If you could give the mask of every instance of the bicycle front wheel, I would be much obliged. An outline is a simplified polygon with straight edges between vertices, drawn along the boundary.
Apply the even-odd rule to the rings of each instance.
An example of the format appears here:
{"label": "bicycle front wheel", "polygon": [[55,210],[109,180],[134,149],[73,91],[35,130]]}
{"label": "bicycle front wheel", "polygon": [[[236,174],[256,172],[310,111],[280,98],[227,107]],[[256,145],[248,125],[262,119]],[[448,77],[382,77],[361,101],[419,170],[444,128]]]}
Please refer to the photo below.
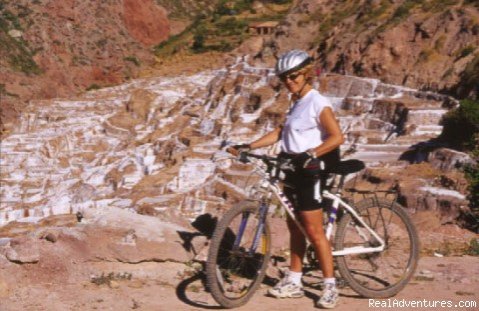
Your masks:
{"label": "bicycle front wheel", "polygon": [[262,222],[259,213],[259,202],[245,201],[229,210],[218,223],[211,239],[206,268],[207,286],[216,302],[226,308],[234,308],[245,304],[252,296],[264,278],[270,255],[271,244],[269,227],[266,221]]}
{"label": "bicycle front wheel", "polygon": [[[345,255],[337,257],[337,261],[339,272],[351,288],[359,294],[368,298],[384,298],[393,296],[403,289],[412,277],[417,266],[419,254],[419,242],[416,230],[410,218],[404,209],[397,203],[381,199],[370,198],[360,201],[356,206],[356,210],[369,227],[375,231],[385,243],[385,249],[380,252],[375,252]],[[335,250],[350,250],[354,253],[354,248],[369,247],[376,247],[380,245],[379,241],[348,212],[339,222],[335,239]]]}

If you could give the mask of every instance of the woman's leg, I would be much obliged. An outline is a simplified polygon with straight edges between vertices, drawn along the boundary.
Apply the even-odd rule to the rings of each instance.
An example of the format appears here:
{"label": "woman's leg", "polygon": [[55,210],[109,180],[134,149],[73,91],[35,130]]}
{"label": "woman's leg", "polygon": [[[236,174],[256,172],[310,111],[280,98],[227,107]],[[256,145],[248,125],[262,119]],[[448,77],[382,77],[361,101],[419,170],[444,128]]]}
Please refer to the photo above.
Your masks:
{"label": "woman's leg", "polygon": [[329,242],[326,238],[325,233],[323,227],[323,214],[321,209],[316,210],[308,211],[302,211],[299,213],[301,221],[307,234],[310,241],[314,245],[315,252],[321,266],[322,272],[324,278],[333,278],[334,276],[333,260],[331,247]]}
{"label": "woman's leg", "polygon": [[291,254],[290,263],[290,271],[298,272],[302,272],[302,268],[303,260],[305,254],[306,248],[306,242],[305,238],[303,234],[292,219],[288,215],[287,222],[288,228],[290,232],[290,250]]}

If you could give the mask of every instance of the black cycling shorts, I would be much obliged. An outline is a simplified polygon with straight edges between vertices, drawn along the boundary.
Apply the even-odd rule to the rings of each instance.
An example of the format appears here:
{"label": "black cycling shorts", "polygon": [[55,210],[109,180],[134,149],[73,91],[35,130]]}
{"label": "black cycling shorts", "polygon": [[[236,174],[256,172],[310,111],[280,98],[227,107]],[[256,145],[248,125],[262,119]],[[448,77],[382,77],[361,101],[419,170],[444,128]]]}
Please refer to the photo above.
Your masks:
{"label": "black cycling shorts", "polygon": [[[318,159],[325,161],[325,170],[316,176],[308,176],[303,173],[299,167],[293,172],[289,171],[285,172],[284,187],[283,192],[293,205],[296,212],[303,211],[308,211],[320,209],[325,205],[325,200],[322,199],[321,194],[322,190],[325,188],[328,175],[328,168],[334,167],[339,161],[339,149],[336,149]],[[283,153],[281,152],[280,157],[291,158],[295,156]]]}

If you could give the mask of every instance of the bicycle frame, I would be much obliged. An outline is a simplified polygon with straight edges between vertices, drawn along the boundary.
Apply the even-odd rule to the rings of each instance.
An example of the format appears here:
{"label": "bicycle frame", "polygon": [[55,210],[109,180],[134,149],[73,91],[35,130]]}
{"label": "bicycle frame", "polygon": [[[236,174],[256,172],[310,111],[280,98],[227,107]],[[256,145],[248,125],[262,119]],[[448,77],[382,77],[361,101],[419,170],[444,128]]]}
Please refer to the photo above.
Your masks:
{"label": "bicycle frame", "polygon": [[[339,207],[343,208],[352,215],[352,216],[361,226],[355,224],[355,228],[359,236],[366,241],[368,240],[364,230],[368,232],[378,241],[380,245],[376,247],[370,247],[360,246],[350,247],[340,250],[332,250],[332,256],[341,256],[353,254],[380,252],[385,249],[385,242],[361,217],[351,206],[342,200],[339,196],[324,189],[323,197],[333,200],[332,211],[325,231],[326,237],[329,241],[332,235],[334,224]],[[275,195],[281,204],[281,207],[285,210],[301,231],[305,237],[308,237],[302,225],[295,215],[293,206],[286,196],[280,188],[276,179],[268,178],[270,175],[258,166],[256,166],[263,179],[261,183],[261,188],[265,189],[266,191]],[[251,255],[255,252],[262,232],[268,211],[268,208],[265,200],[262,200],[259,213],[260,221],[254,237],[250,251]],[[244,215],[241,222],[238,236],[235,243],[235,247],[238,245],[242,237],[243,231],[247,221],[248,215]],[[267,199],[271,199],[269,193]]]}
{"label": "bicycle frame", "polygon": [[[361,296],[369,298],[385,298],[393,296],[403,289],[412,277],[416,268],[419,255],[419,243],[417,233],[411,220],[407,213],[396,201],[376,197],[376,192],[395,193],[394,189],[374,191],[352,188],[347,189],[348,193],[363,194],[364,200],[354,203],[343,197],[342,192],[347,174],[358,172],[365,167],[363,162],[356,160],[340,161],[331,171],[334,177],[330,179],[326,188],[323,187],[322,196],[328,203],[324,211],[324,234],[330,243],[337,268],[342,280]],[[254,179],[253,187],[243,187],[246,200],[229,209],[219,222],[213,233],[206,263],[206,281],[213,297],[222,307],[233,308],[245,304],[259,287],[266,274],[272,251],[271,234],[267,218],[271,212],[273,202],[286,213],[306,237],[305,230],[301,223],[301,213],[295,212],[292,201],[288,199],[283,191],[283,187],[289,187],[288,178],[283,182],[282,173],[289,174],[289,170],[294,169],[291,159],[241,152],[236,159],[243,163],[253,162],[253,172],[259,174],[259,179]],[[310,244],[307,251],[308,268],[318,269],[318,259]],[[405,257],[401,259],[403,252]]]}

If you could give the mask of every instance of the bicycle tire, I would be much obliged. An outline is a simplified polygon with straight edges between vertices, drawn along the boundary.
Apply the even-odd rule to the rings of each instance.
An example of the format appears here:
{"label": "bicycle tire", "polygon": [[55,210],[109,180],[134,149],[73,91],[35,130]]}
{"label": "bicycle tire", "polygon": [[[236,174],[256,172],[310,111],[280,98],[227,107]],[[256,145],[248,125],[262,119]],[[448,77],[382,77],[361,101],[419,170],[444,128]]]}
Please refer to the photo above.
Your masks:
{"label": "bicycle tire", "polygon": [[[217,225],[212,236],[206,264],[206,276],[207,286],[211,294],[217,303],[226,308],[234,308],[245,304],[253,295],[263,280],[270,257],[271,247],[271,240],[269,224],[265,221],[257,250],[253,255],[245,250],[251,243],[254,234],[259,222],[257,216],[259,209],[259,203],[251,201],[244,201],[227,211]],[[241,242],[246,242],[240,249],[234,251],[231,247],[237,236],[240,219],[244,213],[249,213],[249,217],[247,223]],[[244,267],[240,267],[243,263]]]}
{"label": "bicycle tire", "polygon": [[[417,266],[419,255],[419,239],[414,225],[403,207],[394,202],[375,198],[368,198],[355,204],[356,210],[366,222],[386,243],[386,248],[383,252],[337,256],[337,263],[340,274],[354,291],[367,298],[385,298],[394,296],[403,289],[412,277]],[[369,233],[368,241],[360,240],[358,235],[351,237],[351,230],[355,230],[354,225],[360,226],[359,222],[355,221],[350,213],[346,213],[339,223],[336,233],[334,246],[336,250],[341,250],[346,247],[362,245],[371,246],[377,246],[379,242]],[[386,217],[390,217],[389,222],[385,223]]]}

